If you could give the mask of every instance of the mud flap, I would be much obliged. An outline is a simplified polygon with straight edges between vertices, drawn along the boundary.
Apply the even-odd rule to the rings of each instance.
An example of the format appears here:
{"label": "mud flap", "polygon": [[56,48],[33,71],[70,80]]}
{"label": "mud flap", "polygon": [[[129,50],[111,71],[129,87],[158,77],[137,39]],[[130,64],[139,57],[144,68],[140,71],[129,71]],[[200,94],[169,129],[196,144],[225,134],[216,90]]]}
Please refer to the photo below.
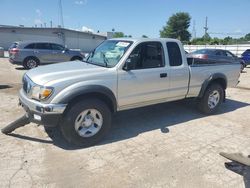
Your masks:
{"label": "mud flap", "polygon": [[1,132],[4,134],[8,134],[15,130],[16,129],[20,127],[25,126],[25,125],[30,123],[30,121],[26,114],[24,115],[13,122],[9,124],[5,127],[1,129]]}

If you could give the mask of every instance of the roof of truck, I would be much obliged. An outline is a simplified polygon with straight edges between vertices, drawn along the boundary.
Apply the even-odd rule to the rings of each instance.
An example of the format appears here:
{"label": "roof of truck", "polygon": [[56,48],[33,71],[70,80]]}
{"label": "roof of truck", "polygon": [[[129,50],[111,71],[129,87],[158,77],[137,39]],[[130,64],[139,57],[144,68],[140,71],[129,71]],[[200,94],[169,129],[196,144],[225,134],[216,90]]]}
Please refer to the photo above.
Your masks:
{"label": "roof of truck", "polygon": [[141,42],[156,41],[165,42],[169,41],[180,42],[179,40],[170,38],[113,38],[108,40],[121,40],[128,41],[137,42]]}

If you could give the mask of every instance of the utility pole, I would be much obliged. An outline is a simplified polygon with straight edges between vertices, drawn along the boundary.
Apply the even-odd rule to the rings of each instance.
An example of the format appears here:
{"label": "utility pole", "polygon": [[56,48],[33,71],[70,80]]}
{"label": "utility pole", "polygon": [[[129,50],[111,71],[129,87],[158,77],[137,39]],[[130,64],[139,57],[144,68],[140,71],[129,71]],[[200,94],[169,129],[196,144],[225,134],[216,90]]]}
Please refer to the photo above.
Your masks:
{"label": "utility pole", "polygon": [[193,23],[192,36],[193,39],[197,38],[196,37],[196,23],[194,19]]}
{"label": "utility pole", "polygon": [[52,28],[53,27],[52,22],[51,20],[50,22],[50,27]]}
{"label": "utility pole", "polygon": [[208,17],[206,17],[205,26],[204,28],[205,32],[205,36],[207,36],[208,32],[207,33],[208,29]]}
{"label": "utility pole", "polygon": [[60,19],[59,23],[60,21],[59,26],[60,24],[62,28],[64,28],[64,24],[63,15],[62,2],[63,1],[59,0],[59,21]]}

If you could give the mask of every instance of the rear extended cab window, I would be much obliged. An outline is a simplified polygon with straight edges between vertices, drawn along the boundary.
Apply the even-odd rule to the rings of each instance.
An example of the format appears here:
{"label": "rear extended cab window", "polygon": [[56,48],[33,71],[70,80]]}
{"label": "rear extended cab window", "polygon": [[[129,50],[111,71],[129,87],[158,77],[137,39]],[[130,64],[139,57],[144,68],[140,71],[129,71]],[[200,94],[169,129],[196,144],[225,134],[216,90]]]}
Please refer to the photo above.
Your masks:
{"label": "rear extended cab window", "polygon": [[180,50],[179,45],[175,42],[167,42],[166,44],[168,52],[169,60],[170,67],[171,66],[179,66],[183,64],[181,51]]}

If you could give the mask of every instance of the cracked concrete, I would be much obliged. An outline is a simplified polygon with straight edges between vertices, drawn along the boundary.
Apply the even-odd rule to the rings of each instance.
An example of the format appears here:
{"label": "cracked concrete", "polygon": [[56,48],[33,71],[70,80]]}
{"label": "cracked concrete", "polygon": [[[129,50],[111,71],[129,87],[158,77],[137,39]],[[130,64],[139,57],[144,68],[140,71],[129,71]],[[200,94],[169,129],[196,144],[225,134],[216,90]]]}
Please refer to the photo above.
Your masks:
{"label": "cracked concrete", "polygon": [[[43,126],[38,126],[32,123],[24,127],[18,129],[10,136],[0,134],[0,187],[104,187],[233,187],[249,187],[249,168],[238,166],[236,171],[225,167],[225,162],[230,162],[219,155],[219,152],[242,152],[250,154],[250,115],[250,90],[242,88],[250,88],[250,71],[248,67],[241,77],[240,88],[230,88],[227,92],[227,100],[216,114],[211,116],[205,116],[196,111],[194,102],[190,100],[163,104],[119,113],[114,117],[112,130],[101,143],[93,147],[81,149],[70,146],[63,140],[57,129],[50,129],[44,130]],[[21,77],[25,70],[15,69],[17,67],[8,63],[6,59],[0,59],[0,84],[12,86],[10,88],[0,89],[1,108],[0,129],[23,114],[23,110],[16,105],[18,101],[17,94],[18,90],[21,86]]]}

